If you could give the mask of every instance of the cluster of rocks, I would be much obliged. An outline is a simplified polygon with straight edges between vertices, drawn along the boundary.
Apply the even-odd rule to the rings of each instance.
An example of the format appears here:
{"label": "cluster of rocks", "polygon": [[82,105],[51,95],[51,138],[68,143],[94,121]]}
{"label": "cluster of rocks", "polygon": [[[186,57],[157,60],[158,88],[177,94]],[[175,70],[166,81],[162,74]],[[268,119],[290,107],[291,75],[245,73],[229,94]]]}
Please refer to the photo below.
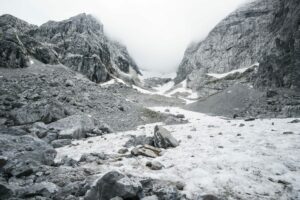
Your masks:
{"label": "cluster of rocks", "polygon": [[135,156],[139,156],[139,155],[148,157],[153,158],[155,158],[161,155],[162,151],[161,149],[172,148],[176,147],[180,144],[179,143],[172,135],[168,130],[161,126],[155,126],[154,131],[154,136],[152,137],[141,136],[135,137],[129,140],[124,146],[127,147],[133,146],[135,147],[131,150],[131,154]]}
{"label": "cluster of rocks", "polygon": [[[99,172],[87,168],[81,167],[81,163],[97,162],[99,165],[113,158],[111,156],[100,153],[83,154],[78,162],[65,156],[60,162],[55,162],[55,158],[57,153],[53,147],[42,140],[17,129],[8,128],[6,129],[1,129],[1,133],[0,143],[1,147],[0,164],[0,199],[31,199],[58,200],[62,199],[75,200],[83,199],[87,200],[136,199],[153,199],[162,200],[169,199],[180,200],[189,199],[180,191],[184,189],[185,185],[181,182],[164,181],[145,177],[136,177],[129,174],[125,174],[115,171],[108,172],[99,178]],[[146,166],[153,170],[159,170],[163,168],[163,165],[156,161],[146,162]],[[169,143],[159,142],[158,144],[171,144]],[[166,141],[174,141],[171,139],[166,139]],[[196,199],[202,199],[201,195]]]}
{"label": "cluster of rocks", "polygon": [[[0,125],[5,127],[18,126],[28,132],[34,131],[33,123],[42,122],[53,132],[62,132],[58,129],[69,129],[75,125],[77,129],[83,129],[85,136],[91,136],[109,132],[112,130],[119,131],[130,130],[139,125],[165,120],[167,116],[162,114],[151,111],[143,107],[143,105],[128,101],[118,92],[118,88],[108,87],[110,88],[103,87],[88,80],[69,69],[60,65],[45,65],[36,61],[30,68],[18,69],[13,70],[0,68],[1,73],[0,82]],[[41,129],[46,128],[43,124],[35,124]],[[61,126],[65,123],[70,127],[54,127]],[[38,133],[40,137],[44,137],[44,133]],[[112,127],[107,129],[105,126]]]}
{"label": "cluster of rocks", "polygon": [[[123,174],[117,171],[112,171],[105,174],[100,178],[96,180],[90,190],[85,194],[84,200],[123,200],[130,199],[153,200],[185,200],[189,199],[184,195],[179,192],[184,189],[184,184],[180,182],[171,182],[148,178],[141,178]],[[199,195],[194,199],[201,200],[217,200],[220,199],[212,195]]]}

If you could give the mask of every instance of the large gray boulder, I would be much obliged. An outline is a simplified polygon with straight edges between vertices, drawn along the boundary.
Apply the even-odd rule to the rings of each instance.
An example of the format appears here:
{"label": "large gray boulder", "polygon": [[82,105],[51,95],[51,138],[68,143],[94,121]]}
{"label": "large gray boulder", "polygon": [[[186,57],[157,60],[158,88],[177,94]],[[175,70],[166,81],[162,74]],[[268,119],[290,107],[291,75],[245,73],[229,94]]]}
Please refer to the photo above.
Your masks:
{"label": "large gray boulder", "polygon": [[59,191],[59,187],[53,183],[45,181],[44,182],[38,183],[33,184],[23,188],[17,190],[17,195],[20,197],[24,198],[34,196],[41,196],[51,198],[56,193]]}
{"label": "large gray boulder", "polygon": [[8,186],[8,184],[4,178],[0,177],[0,199],[9,199],[9,196],[10,198],[13,194],[13,190]]}
{"label": "large gray boulder", "polygon": [[176,147],[179,145],[179,142],[173,137],[169,131],[161,126],[155,126],[154,131],[154,143],[155,147],[161,148]]}
{"label": "large gray boulder", "polygon": [[47,125],[48,129],[56,130],[58,133],[58,139],[76,139],[85,138],[88,131],[92,131],[95,127],[95,119],[90,116],[85,114],[80,114],[82,115],[72,115],[68,117],[59,120],[50,124]]}
{"label": "large gray boulder", "polygon": [[29,104],[26,105],[20,108],[15,109],[11,111],[10,115],[16,125],[20,125],[32,123],[37,122],[43,122],[47,124],[68,116],[68,112],[61,102],[59,102],[55,100],[52,101],[50,100],[48,101],[40,101]]}
{"label": "large gray boulder", "polygon": [[84,200],[109,200],[115,197],[120,197],[124,199],[139,199],[143,197],[143,193],[141,184],[136,180],[120,173],[116,171],[111,171],[106,174],[102,177],[96,181],[95,185],[87,192],[84,198]]}

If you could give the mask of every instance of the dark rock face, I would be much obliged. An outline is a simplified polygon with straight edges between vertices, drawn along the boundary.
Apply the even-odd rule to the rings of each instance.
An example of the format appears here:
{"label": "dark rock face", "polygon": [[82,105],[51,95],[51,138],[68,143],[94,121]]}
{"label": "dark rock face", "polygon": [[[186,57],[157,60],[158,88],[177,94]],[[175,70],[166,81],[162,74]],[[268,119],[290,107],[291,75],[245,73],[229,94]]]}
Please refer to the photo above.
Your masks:
{"label": "dark rock face", "polygon": [[230,71],[234,69],[248,67],[255,63],[259,62],[260,64],[258,76],[255,80],[257,86],[265,85],[266,86],[289,87],[293,86],[299,88],[299,80],[295,77],[299,77],[300,69],[296,67],[299,62],[299,28],[300,6],[299,1],[293,0],[257,0],[240,8],[231,14],[217,25],[204,40],[197,44],[191,45],[187,50],[178,70],[176,81],[178,83],[186,78],[189,80],[189,86],[193,88],[197,86],[199,80],[205,73],[222,73]]}
{"label": "dark rock face", "polygon": [[254,82],[257,87],[267,86],[276,87],[282,87],[294,89],[300,89],[300,67],[299,69],[300,63],[300,5],[299,1],[295,0],[281,0],[279,6],[274,15],[274,17],[269,26],[269,30],[271,31],[274,36],[272,40],[273,45],[272,48],[265,52],[263,56],[260,61],[260,67],[257,74],[254,78]]}
{"label": "dark rock face", "polygon": [[1,56],[0,61],[0,67],[13,68],[21,68],[29,65],[30,56],[46,64],[54,64],[61,63],[85,75],[91,80],[95,82],[103,82],[108,80],[115,76],[133,83],[138,80],[136,76],[139,72],[138,67],[128,53],[125,47],[118,43],[108,39],[103,31],[103,25],[91,15],[81,14],[66,20],[59,22],[50,21],[39,27],[31,25],[21,20],[9,15],[4,15],[0,17],[0,52]]}
{"label": "dark rock face", "polygon": [[[249,105],[246,110],[236,112],[240,115],[248,115],[277,116],[299,116],[300,101],[299,103],[300,75],[299,61],[300,57],[299,27],[300,11],[300,5],[299,1],[293,0],[257,0],[243,6],[231,14],[218,24],[203,41],[192,45],[186,50],[185,55],[179,67],[175,81],[177,83],[186,79],[188,87],[198,92],[199,99],[204,102],[199,104],[203,106],[209,103],[207,99],[218,94],[222,95],[227,90],[238,95],[243,95],[237,91],[231,91],[237,83],[255,90],[256,93],[267,92],[271,89],[276,92],[271,95],[269,93],[254,101],[247,100]],[[245,71],[238,71],[221,78],[217,78],[210,75],[211,73],[220,74],[229,72],[242,68],[249,68]],[[233,108],[237,107],[233,102],[229,102]],[[209,110],[208,113],[217,114],[213,110]],[[272,102],[278,101],[276,105]]]}
{"label": "dark rock face", "polygon": [[22,68],[27,66],[29,61],[29,56],[32,56],[41,61],[47,64],[54,64],[58,63],[57,55],[52,49],[45,44],[43,44],[32,37],[27,33],[31,30],[36,28],[36,26],[28,24],[27,22],[21,20],[10,15],[2,15],[0,18],[0,55],[1,53],[0,62],[0,67],[11,68]]}

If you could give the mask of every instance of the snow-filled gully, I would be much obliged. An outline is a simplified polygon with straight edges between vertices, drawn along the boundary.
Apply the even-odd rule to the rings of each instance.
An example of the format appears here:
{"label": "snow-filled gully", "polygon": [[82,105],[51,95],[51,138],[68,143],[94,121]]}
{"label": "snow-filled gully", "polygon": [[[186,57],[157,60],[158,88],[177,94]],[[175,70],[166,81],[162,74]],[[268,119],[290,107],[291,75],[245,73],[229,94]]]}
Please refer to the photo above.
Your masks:
{"label": "snow-filled gully", "polygon": [[[138,176],[157,178],[165,180],[184,182],[186,185],[183,192],[192,199],[196,194],[214,194],[226,196],[230,199],[300,199],[300,130],[299,123],[288,123],[294,119],[257,119],[253,121],[235,120],[230,120],[189,111],[174,107],[154,107],[153,110],[164,112],[168,108],[172,114],[184,114],[189,123],[180,125],[164,125],[180,143],[178,147],[165,150],[162,156],[154,159],[160,162],[165,166],[162,170],[153,171],[145,166],[146,162],[153,159],[145,157],[124,158],[120,160],[100,165],[87,163],[85,167],[97,169],[99,176],[113,169]],[[120,132],[73,142],[77,146],[69,146],[58,149],[57,161],[66,155],[78,160],[83,153],[102,152],[109,154],[118,154],[118,150],[123,147],[130,135],[153,135],[153,131],[156,124],[149,124],[137,128],[135,131]],[[288,131],[294,134],[282,134]]]}

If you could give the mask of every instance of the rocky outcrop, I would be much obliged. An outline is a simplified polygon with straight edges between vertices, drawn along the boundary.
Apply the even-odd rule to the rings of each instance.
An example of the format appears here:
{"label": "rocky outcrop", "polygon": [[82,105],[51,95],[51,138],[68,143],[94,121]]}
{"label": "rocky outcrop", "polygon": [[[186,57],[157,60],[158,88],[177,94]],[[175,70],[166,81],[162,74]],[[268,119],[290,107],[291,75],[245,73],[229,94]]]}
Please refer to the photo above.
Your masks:
{"label": "rocky outcrop", "polygon": [[117,42],[111,40],[104,34],[103,25],[96,19],[90,15],[81,14],[66,20],[59,22],[50,21],[38,27],[27,23],[10,15],[6,15],[0,16],[0,51],[1,55],[0,62],[0,67],[13,68],[25,67],[29,65],[30,56],[46,64],[54,64],[61,63],[85,75],[91,80],[95,82],[103,82],[115,77],[117,77],[131,83],[138,83],[137,73],[140,73],[138,67],[128,53],[126,48]]}
{"label": "rocky outcrop", "polygon": [[[245,87],[254,88],[256,93],[267,92],[261,98],[254,101],[246,100],[248,105],[243,111],[243,116],[250,112],[254,115],[271,115],[265,113],[274,113],[281,116],[299,116],[299,111],[300,67],[299,69],[300,57],[299,21],[300,15],[300,5],[299,1],[293,0],[255,0],[239,8],[219,23],[209,34],[203,41],[190,45],[186,52],[177,72],[177,76],[174,82],[179,83],[184,80],[187,82],[187,87],[192,89],[198,93],[198,98],[205,103],[197,104],[209,108],[209,99],[214,95],[224,93],[222,98],[226,96],[225,91],[236,93],[239,91],[233,91],[236,84],[241,84]],[[277,94],[273,97],[268,96],[267,93],[269,89],[276,90]],[[278,101],[277,106],[272,104],[274,97]],[[228,107],[238,107],[232,101]],[[223,75],[219,77],[210,75],[212,74]],[[209,113],[218,114],[213,111],[209,109]]]}
{"label": "rocky outcrop", "polygon": [[[179,67],[176,79],[177,83],[187,78],[189,87],[196,88],[199,81],[206,73],[224,73],[235,69],[248,67],[257,62],[261,64],[259,68],[259,75],[255,80],[257,86],[263,85],[270,86],[299,87],[299,82],[295,77],[299,76],[299,69],[295,66],[299,61],[299,41],[299,22],[300,9],[299,2],[295,0],[256,0],[240,8],[228,16],[215,27],[204,40],[197,44],[193,44],[186,50],[185,55]],[[277,57],[274,61],[271,57]]]}
{"label": "rocky outcrop", "polygon": [[29,31],[36,28],[36,26],[28,24],[27,22],[21,20],[10,15],[2,15],[0,18],[0,67],[11,68],[22,68],[28,66],[29,57],[32,56],[41,61],[47,64],[58,64],[57,54],[52,48],[45,44],[43,44],[28,34]]}

